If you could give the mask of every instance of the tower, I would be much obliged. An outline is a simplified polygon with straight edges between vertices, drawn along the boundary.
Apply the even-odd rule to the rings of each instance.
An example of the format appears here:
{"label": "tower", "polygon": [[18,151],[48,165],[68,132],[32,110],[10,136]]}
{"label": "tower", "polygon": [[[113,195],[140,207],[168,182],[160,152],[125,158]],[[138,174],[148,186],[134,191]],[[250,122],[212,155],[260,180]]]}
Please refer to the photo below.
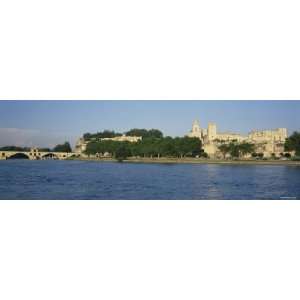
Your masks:
{"label": "tower", "polygon": [[193,122],[192,129],[188,134],[187,136],[192,137],[198,137],[196,138],[202,139],[202,131],[200,127],[199,121],[196,120]]}
{"label": "tower", "polygon": [[282,141],[286,141],[284,140],[286,139],[288,135],[287,133],[287,129],[285,128],[278,128],[278,132],[280,136],[280,140]]}
{"label": "tower", "polygon": [[198,133],[200,134],[201,132],[200,125],[198,120],[196,120],[193,122],[192,129],[192,133]]}
{"label": "tower", "polygon": [[207,132],[208,140],[211,141],[212,141],[217,138],[217,131],[216,124],[214,123],[208,123],[208,128]]}

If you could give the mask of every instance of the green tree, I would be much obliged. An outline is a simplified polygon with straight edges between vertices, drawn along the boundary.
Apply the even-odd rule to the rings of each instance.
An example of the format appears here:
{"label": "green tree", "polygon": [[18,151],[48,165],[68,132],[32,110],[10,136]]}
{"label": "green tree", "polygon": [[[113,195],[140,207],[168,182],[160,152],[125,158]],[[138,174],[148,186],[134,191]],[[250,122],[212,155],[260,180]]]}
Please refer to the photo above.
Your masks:
{"label": "green tree", "polygon": [[209,158],[209,157],[207,153],[203,151],[203,153],[201,153],[201,156],[205,158]]}
{"label": "green tree", "polygon": [[235,158],[239,158],[240,154],[240,152],[239,148],[237,144],[233,142],[232,141],[229,145],[229,152],[231,156],[231,157]]}
{"label": "green tree", "polygon": [[90,133],[87,133],[83,134],[84,141],[85,140],[90,140],[92,135]]}
{"label": "green tree", "polygon": [[51,152],[51,149],[49,148],[39,148],[37,149],[41,152]]}
{"label": "green tree", "polygon": [[103,138],[112,138],[117,136],[121,136],[123,134],[108,130],[103,130],[105,131],[94,133],[85,133],[83,136],[84,140],[88,141],[93,140],[99,140]]}
{"label": "green tree", "polygon": [[227,153],[230,153],[231,157],[236,158],[240,158],[238,157],[243,156],[249,153],[249,154],[253,153],[255,148],[254,144],[245,142],[241,143],[233,142],[233,141],[228,144],[222,144],[218,147],[225,159]]}
{"label": "green tree", "polygon": [[230,151],[230,146],[227,144],[222,144],[218,146],[218,148],[223,155],[224,160],[225,158],[227,153],[228,154]]}
{"label": "green tree", "polygon": [[163,139],[161,144],[162,150],[162,154],[167,157],[170,156],[174,156],[176,152],[174,142],[172,137],[171,137],[168,136]]}
{"label": "green tree", "polygon": [[69,142],[65,142],[64,144],[60,144],[56,145],[53,149],[53,152],[72,152],[72,149]]}
{"label": "green tree", "polygon": [[140,136],[143,138],[161,138],[163,137],[163,133],[160,130],[156,129],[150,129],[150,130],[134,128],[130,130],[125,133],[128,136]]}
{"label": "green tree", "polygon": [[258,157],[261,159],[265,156],[264,155],[263,153],[258,153],[257,156]]}
{"label": "green tree", "polygon": [[192,138],[186,137],[180,138],[164,137],[158,138],[153,136],[151,137],[143,138],[142,140],[135,143],[126,142],[122,142],[107,140],[93,140],[87,144],[87,148],[85,153],[89,155],[99,153],[110,152],[114,157],[118,148],[125,145],[129,152],[127,156],[161,157],[163,156],[178,157],[193,156],[200,155],[204,151],[200,148],[202,147],[200,139],[196,138]]}
{"label": "green tree", "polygon": [[250,154],[254,152],[255,148],[254,144],[245,142],[242,143],[238,145],[238,146],[240,154],[243,156],[247,154]]}
{"label": "green tree", "polygon": [[131,154],[129,147],[124,144],[120,144],[122,145],[118,145],[115,151],[115,157],[119,162],[120,160],[120,162],[124,160],[128,157],[132,155]]}
{"label": "green tree", "polygon": [[102,153],[102,147],[101,147],[102,145],[98,142],[89,142],[87,145],[85,153],[88,155],[92,155],[98,153]]}
{"label": "green tree", "polygon": [[107,130],[102,131],[104,132],[100,132],[95,135],[96,138],[112,138],[117,136],[121,136],[123,134],[119,133],[116,133],[118,132]]}
{"label": "green tree", "polygon": [[300,132],[294,132],[291,136],[287,138],[284,145],[285,151],[295,151],[296,155],[296,156],[300,156]]}
{"label": "green tree", "polygon": [[148,136],[151,137],[157,138],[161,138],[163,137],[163,133],[159,130],[155,129],[152,129],[148,130]]}
{"label": "green tree", "polygon": [[200,139],[196,138],[189,138],[188,142],[190,150],[189,148],[188,156],[189,155],[191,155],[193,157],[201,155],[204,155],[204,150],[202,148],[202,143]]}
{"label": "green tree", "polygon": [[30,151],[30,148],[28,147],[10,146],[3,146],[5,147],[1,147],[0,150],[3,151],[23,151],[25,152]]}

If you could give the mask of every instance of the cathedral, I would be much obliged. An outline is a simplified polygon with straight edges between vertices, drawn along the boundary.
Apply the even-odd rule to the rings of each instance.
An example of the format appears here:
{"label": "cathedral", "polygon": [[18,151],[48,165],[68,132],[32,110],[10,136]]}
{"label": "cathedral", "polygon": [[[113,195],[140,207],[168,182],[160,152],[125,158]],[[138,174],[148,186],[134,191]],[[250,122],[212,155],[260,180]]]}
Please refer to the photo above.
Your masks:
{"label": "cathedral", "polygon": [[284,144],[285,140],[288,136],[286,128],[280,128],[272,130],[263,130],[259,131],[253,130],[247,135],[242,135],[237,133],[227,132],[217,132],[217,127],[216,123],[208,123],[207,129],[200,127],[200,123],[196,119],[192,126],[192,130],[186,135],[190,137],[195,137],[199,138],[202,142],[203,148],[206,153],[211,157],[219,157],[220,153],[218,149],[218,146],[223,143],[237,142],[239,143],[244,142],[251,143],[255,145],[255,151],[258,153],[263,153],[264,157],[279,156],[284,152]]}

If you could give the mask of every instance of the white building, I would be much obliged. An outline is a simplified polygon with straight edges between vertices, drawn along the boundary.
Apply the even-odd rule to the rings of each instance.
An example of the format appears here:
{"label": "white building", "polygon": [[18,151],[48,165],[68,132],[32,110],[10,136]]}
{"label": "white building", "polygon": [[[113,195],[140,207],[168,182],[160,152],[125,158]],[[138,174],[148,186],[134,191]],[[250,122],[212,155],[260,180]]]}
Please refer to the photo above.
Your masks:
{"label": "white building", "polygon": [[122,136],[118,136],[111,138],[102,138],[101,140],[105,141],[106,140],[118,141],[122,142],[126,141],[131,142],[137,142],[143,139],[141,138],[143,137],[135,136],[126,136],[124,133]]}

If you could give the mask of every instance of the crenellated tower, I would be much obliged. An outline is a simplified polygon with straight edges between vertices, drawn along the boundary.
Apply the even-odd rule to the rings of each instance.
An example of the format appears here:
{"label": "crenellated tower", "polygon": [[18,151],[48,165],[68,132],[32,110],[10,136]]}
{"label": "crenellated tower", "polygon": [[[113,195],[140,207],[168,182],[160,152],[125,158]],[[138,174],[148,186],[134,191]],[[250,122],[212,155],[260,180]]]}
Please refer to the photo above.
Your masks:
{"label": "crenellated tower", "polygon": [[207,132],[208,140],[211,141],[212,141],[217,138],[217,130],[216,123],[208,123],[208,128]]}

